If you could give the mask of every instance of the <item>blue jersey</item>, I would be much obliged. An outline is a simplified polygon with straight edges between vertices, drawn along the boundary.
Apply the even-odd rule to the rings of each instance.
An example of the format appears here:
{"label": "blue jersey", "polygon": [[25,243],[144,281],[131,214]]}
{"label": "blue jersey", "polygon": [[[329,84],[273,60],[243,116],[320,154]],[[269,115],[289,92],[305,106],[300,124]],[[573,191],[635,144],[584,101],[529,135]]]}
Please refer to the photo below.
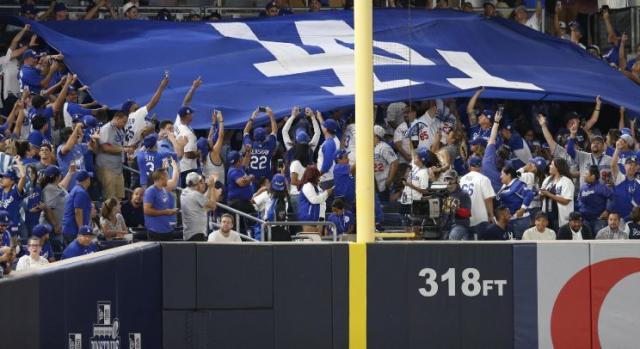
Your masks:
{"label": "blue jersey", "polygon": [[41,70],[31,66],[27,65],[23,65],[19,73],[19,79],[20,91],[21,91],[28,86],[30,91],[36,94],[40,94],[42,88],[40,84],[43,79]]}
{"label": "blue jersey", "polygon": [[54,258],[54,254],[49,240],[47,240],[43,242],[42,248],[40,253],[41,254],[39,255],[48,260],[51,258]]}
{"label": "blue jersey", "polygon": [[250,136],[246,134],[243,141],[244,144],[251,144],[251,155],[248,170],[249,174],[253,174],[257,179],[262,178],[271,178],[273,174],[271,166],[272,158],[277,145],[277,140],[275,136],[271,134],[267,136],[264,142],[260,142],[252,141]]}
{"label": "blue jersey", "polygon": [[346,203],[351,206],[355,203],[355,179],[351,173],[351,167],[348,163],[346,164],[335,164],[333,171],[335,187],[334,194],[335,197],[343,197]]}
{"label": "blue jersey", "polygon": [[630,157],[635,157],[637,158],[639,154],[632,150],[627,150],[619,153],[618,166],[619,170],[622,174],[626,174],[626,171],[624,166],[625,164],[626,159]]}
{"label": "blue jersey", "polygon": [[25,223],[30,230],[38,223],[41,212],[39,209],[37,212],[31,212],[31,210],[39,205],[41,201],[41,189],[39,186],[35,186],[24,200],[25,216]]}
{"label": "blue jersey", "polygon": [[533,192],[527,188],[526,184],[518,179],[514,179],[509,185],[503,185],[501,189],[497,192],[496,197],[499,202],[502,206],[508,207],[511,214],[515,214],[515,212],[523,206],[528,207],[530,204],[534,196]]}
{"label": "blue jersey", "polygon": [[344,209],[343,214],[338,215],[334,213],[330,214],[327,221],[333,222],[336,226],[337,232],[338,235],[347,233],[351,227],[355,225],[355,220],[354,216],[352,212]]}
{"label": "blue jersey", "polygon": [[[64,144],[58,146],[57,153],[57,158],[60,169],[63,177],[68,171],[71,164],[74,163],[76,166],[76,171],[87,170],[85,164],[85,156],[89,151],[88,145],[84,143],[78,143],[80,144],[75,144],[72,148],[67,154],[63,155],[61,151],[63,150]],[[75,175],[73,175],[69,184],[70,189],[71,188],[75,187],[76,183]]]}
{"label": "blue jersey", "polygon": [[469,128],[469,140],[473,140],[477,138],[481,138],[485,140],[485,142],[488,142],[491,132],[491,127],[484,129],[481,128],[480,124],[475,124],[475,125]]}
{"label": "blue jersey", "polygon": [[502,186],[500,178],[500,172],[497,167],[496,144],[488,144],[485,150],[485,153],[482,159],[482,173],[489,178],[492,186],[494,190],[494,192],[498,192]]}
{"label": "blue jersey", "polygon": [[11,236],[9,232],[10,231],[4,231],[2,234],[2,246],[5,246],[10,247],[11,245]]}
{"label": "blue jersey", "polygon": [[[311,202],[306,196],[302,190],[299,197],[298,214],[298,221],[308,221],[315,222],[319,220],[320,214],[320,203],[316,204]],[[318,187],[312,186],[316,193],[319,193]]]}
{"label": "blue jersey", "polygon": [[626,179],[614,187],[613,192],[613,199],[609,205],[609,212],[617,212],[620,216],[626,220],[634,207],[640,203],[640,183],[635,179],[624,178]]}
{"label": "blue jersey", "polygon": [[620,46],[619,44],[615,46],[614,46],[606,53],[602,56],[605,61],[610,64],[614,64],[617,68],[619,64],[619,52]]}
{"label": "blue jersey", "polygon": [[20,208],[22,201],[23,197],[23,193],[20,193],[16,184],[14,184],[12,188],[8,191],[3,190],[0,194],[0,208],[1,208],[9,213],[11,227],[17,227],[20,223]]}
{"label": "blue jersey", "polygon": [[606,186],[599,182],[592,184],[584,184],[580,189],[578,200],[579,210],[585,220],[594,220],[600,217],[601,213],[606,210],[608,202],[613,197],[613,192]]}
{"label": "blue jersey", "polygon": [[166,153],[161,153],[157,151],[149,150],[139,150],[136,156],[137,164],[140,171],[140,186],[148,186],[148,179],[154,171],[163,167],[163,160],[171,155]]}
{"label": "blue jersey", "polygon": [[90,225],[91,223],[90,219],[91,209],[91,200],[86,190],[80,185],[76,185],[67,196],[64,208],[62,224],[62,229],[63,235],[74,237],[77,235],[79,227],[76,223],[75,216],[75,209],[81,209],[83,214],[81,225]]}
{"label": "blue jersey", "polygon": [[[143,200],[144,204],[151,204],[152,207],[157,210],[163,210],[172,208],[170,198],[170,194],[165,188],[161,189],[153,185],[148,187],[145,191]],[[169,233],[173,231],[171,224],[170,224],[175,215],[164,215],[156,216],[144,215],[145,228],[155,233]]]}
{"label": "blue jersey", "polygon": [[237,186],[237,180],[245,176],[246,174],[243,167],[232,167],[228,170],[227,181],[227,201],[236,200],[243,200],[247,201],[251,199],[254,193],[254,188],[252,183],[244,187]]}
{"label": "blue jersey", "polygon": [[84,246],[80,245],[77,239],[71,242],[64,250],[61,259],[66,259],[70,258],[84,255],[92,253],[97,252],[97,246],[92,241],[88,246]]}

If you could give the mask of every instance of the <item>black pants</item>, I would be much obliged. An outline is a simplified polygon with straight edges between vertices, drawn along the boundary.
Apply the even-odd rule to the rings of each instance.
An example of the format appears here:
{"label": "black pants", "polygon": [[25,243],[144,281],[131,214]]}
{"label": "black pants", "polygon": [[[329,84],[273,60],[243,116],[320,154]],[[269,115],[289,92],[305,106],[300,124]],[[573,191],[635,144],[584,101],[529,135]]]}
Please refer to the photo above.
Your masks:
{"label": "black pants", "polygon": [[[237,200],[235,199],[230,201],[229,206],[237,210],[241,211],[250,215],[255,216],[255,209],[249,200]],[[242,234],[246,234],[248,229],[249,229],[253,226],[255,222],[251,220],[244,218],[241,215],[239,222],[235,222],[238,229],[237,231]]]}
{"label": "black pants", "polygon": [[171,241],[175,239],[177,235],[173,232],[165,233],[157,233],[150,231],[148,233],[148,240],[151,241]]}
{"label": "black pants", "polygon": [[187,241],[207,241],[207,237],[203,234],[202,233],[198,233],[189,238]]}

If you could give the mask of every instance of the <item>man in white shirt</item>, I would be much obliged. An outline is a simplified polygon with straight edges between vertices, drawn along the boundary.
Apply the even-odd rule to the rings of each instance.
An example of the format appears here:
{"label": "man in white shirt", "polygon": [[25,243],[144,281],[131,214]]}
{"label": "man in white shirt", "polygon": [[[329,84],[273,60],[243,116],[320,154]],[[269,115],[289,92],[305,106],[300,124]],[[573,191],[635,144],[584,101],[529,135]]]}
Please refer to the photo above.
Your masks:
{"label": "man in white shirt", "polygon": [[545,240],[556,240],[556,233],[552,230],[547,227],[549,222],[547,214],[544,212],[538,212],[535,217],[535,226],[528,229],[523,233],[522,240],[536,241]]}
{"label": "man in white shirt", "polygon": [[216,176],[210,176],[205,185],[205,179],[198,173],[193,172],[188,174],[186,180],[188,187],[183,190],[181,194],[181,212],[183,227],[183,239],[186,241],[205,241],[207,234],[207,217],[209,211],[215,209],[217,201],[217,191],[215,187]]}
{"label": "man in white shirt", "polygon": [[213,232],[208,236],[208,242],[221,243],[238,242],[242,242],[241,238],[238,232],[232,230],[234,222],[233,216],[229,214],[223,214],[221,218],[220,229]]}
{"label": "man in white shirt", "polygon": [[41,243],[41,239],[35,236],[28,239],[28,248],[29,254],[23,256],[19,259],[16,267],[16,271],[26,270],[29,269],[33,269],[49,264],[48,260],[40,255],[42,248]]}
{"label": "man in white shirt", "polygon": [[420,117],[413,123],[418,125],[416,125],[419,139],[419,148],[424,148],[431,149],[432,144],[435,140],[435,135],[441,131],[442,125],[442,121],[437,118],[437,106],[435,101],[430,101],[430,108]]}
{"label": "man in white shirt", "polygon": [[384,140],[385,131],[383,127],[375,124],[374,129],[374,175],[377,188],[383,200],[388,197],[388,190],[396,175],[398,164],[398,158],[394,150]]}
{"label": "man in white shirt", "polygon": [[156,91],[149,102],[145,106],[141,107],[135,102],[131,100],[124,102],[122,106],[122,111],[129,116],[128,117],[125,129],[125,146],[135,146],[141,139],[141,135],[145,128],[152,126],[151,122],[151,118],[148,117],[149,112],[157,105],[165,88],[168,86],[169,80],[168,74],[165,75]]}
{"label": "man in white shirt", "polygon": [[189,173],[196,172],[198,167],[197,160],[198,156],[197,143],[197,139],[193,130],[190,125],[193,119],[194,110],[187,106],[182,106],[178,112],[178,115],[174,124],[174,131],[176,138],[183,137],[187,137],[187,143],[184,148],[183,156],[180,160],[181,182],[181,186],[186,186],[186,178]]}
{"label": "man in white shirt", "polygon": [[470,229],[471,233],[476,237],[482,235],[487,226],[494,221],[493,200],[495,193],[489,178],[484,175],[480,172],[482,167],[482,159],[476,155],[469,157],[469,173],[460,178],[459,184],[462,190],[467,192],[471,199],[471,206]]}
{"label": "man in white shirt", "polygon": [[534,14],[529,19],[525,6],[519,6],[514,10],[515,14],[515,20],[519,23],[539,32],[541,27],[540,21],[542,10],[541,0],[536,0],[536,9]]}

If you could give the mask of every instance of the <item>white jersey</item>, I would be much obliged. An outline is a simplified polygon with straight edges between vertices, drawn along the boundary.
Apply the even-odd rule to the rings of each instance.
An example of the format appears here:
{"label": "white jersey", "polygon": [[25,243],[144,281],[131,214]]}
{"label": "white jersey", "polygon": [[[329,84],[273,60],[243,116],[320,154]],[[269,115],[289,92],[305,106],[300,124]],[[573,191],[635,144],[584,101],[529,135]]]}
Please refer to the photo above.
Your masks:
{"label": "white jersey", "polygon": [[[543,182],[541,188],[549,191],[554,194],[569,200],[568,205],[557,204],[558,210],[558,227],[568,223],[568,217],[570,213],[574,211],[574,200],[573,202],[575,187],[573,181],[567,177],[563,176],[554,184],[552,180],[553,176],[548,176]],[[544,198],[542,208],[544,212],[551,212],[553,203],[552,199]]]}
{"label": "white jersey", "polygon": [[143,131],[149,124],[146,120],[148,113],[147,107],[144,106],[129,114],[127,122],[125,128],[125,146],[131,146],[139,142]]}
{"label": "white jersey", "polygon": [[489,198],[495,197],[495,193],[488,177],[478,172],[472,171],[460,178],[459,182],[461,189],[469,195],[471,200],[471,209],[470,226],[475,226],[482,222],[488,222],[488,215],[485,200]]}
{"label": "white jersey", "polygon": [[355,124],[351,124],[347,125],[344,131],[343,139],[344,145],[344,149],[350,153],[348,155],[350,164],[353,165],[355,162],[355,152],[356,148],[355,139]]}
{"label": "white jersey", "polygon": [[1,66],[4,77],[4,87],[3,98],[6,99],[10,93],[17,95],[20,93],[20,85],[18,77],[19,73],[18,59],[14,58],[11,58],[12,53],[13,53],[11,49],[8,49],[6,54],[4,57],[0,57]]}
{"label": "white jersey", "polygon": [[[324,182],[333,180],[333,169],[335,164],[333,158],[330,158],[331,166],[327,172],[321,175],[320,182]],[[317,163],[320,168],[324,162],[324,152],[321,145],[318,155]],[[335,150],[336,152],[341,149],[341,145],[338,137],[334,136],[332,138],[335,144]],[[326,143],[331,140],[325,140]]]}
{"label": "white jersey", "polygon": [[[190,126],[186,125],[181,122],[180,117],[177,117],[174,124],[174,133],[176,138],[183,136],[186,136],[188,141],[184,148],[184,153],[191,152],[197,152],[197,139],[193,131]],[[197,159],[189,159],[184,155],[180,160],[180,171],[183,172],[197,168]]]}
{"label": "white jersey", "polygon": [[[429,173],[428,168],[425,167],[421,168],[412,163],[411,166],[410,178],[408,180],[415,186],[422,189],[427,189],[429,186]],[[404,205],[409,205],[416,201],[421,199],[423,195],[418,191],[412,188],[411,189],[408,185],[404,187],[400,201],[400,203]]]}
{"label": "white jersey", "polygon": [[375,145],[374,152],[374,174],[377,187],[380,192],[382,192],[386,190],[385,182],[389,174],[389,170],[392,163],[397,160],[397,156],[392,148],[386,142],[380,142]]}
{"label": "white jersey", "polygon": [[[405,136],[408,130],[408,126],[406,122],[401,122],[395,130],[393,140],[394,144],[400,142],[401,142],[401,146],[403,150],[410,154],[410,142],[409,137]],[[408,163],[409,161],[404,158],[401,154],[399,157],[399,163]]]}
{"label": "white jersey", "polygon": [[419,141],[419,146],[417,147],[430,149],[434,141],[436,133],[441,131],[442,126],[442,122],[435,117],[430,117],[428,110],[424,115],[413,121],[412,126],[418,123],[417,129]]}

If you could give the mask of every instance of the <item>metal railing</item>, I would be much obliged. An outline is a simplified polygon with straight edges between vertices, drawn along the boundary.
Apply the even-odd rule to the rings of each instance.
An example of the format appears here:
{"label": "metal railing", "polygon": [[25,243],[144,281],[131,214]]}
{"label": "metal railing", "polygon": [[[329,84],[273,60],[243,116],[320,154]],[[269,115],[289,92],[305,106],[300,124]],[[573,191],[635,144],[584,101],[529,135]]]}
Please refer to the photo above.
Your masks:
{"label": "metal railing", "polygon": [[[338,240],[337,235],[337,229],[336,225],[332,222],[328,221],[320,222],[302,221],[292,222],[287,221],[285,222],[272,221],[267,221],[262,224],[262,232],[261,237],[262,241],[272,241],[272,227],[275,226],[329,226],[333,228],[332,231],[333,241],[335,242]],[[268,234],[264,234],[266,228],[267,228]],[[265,235],[268,235],[268,240],[265,240]]]}

